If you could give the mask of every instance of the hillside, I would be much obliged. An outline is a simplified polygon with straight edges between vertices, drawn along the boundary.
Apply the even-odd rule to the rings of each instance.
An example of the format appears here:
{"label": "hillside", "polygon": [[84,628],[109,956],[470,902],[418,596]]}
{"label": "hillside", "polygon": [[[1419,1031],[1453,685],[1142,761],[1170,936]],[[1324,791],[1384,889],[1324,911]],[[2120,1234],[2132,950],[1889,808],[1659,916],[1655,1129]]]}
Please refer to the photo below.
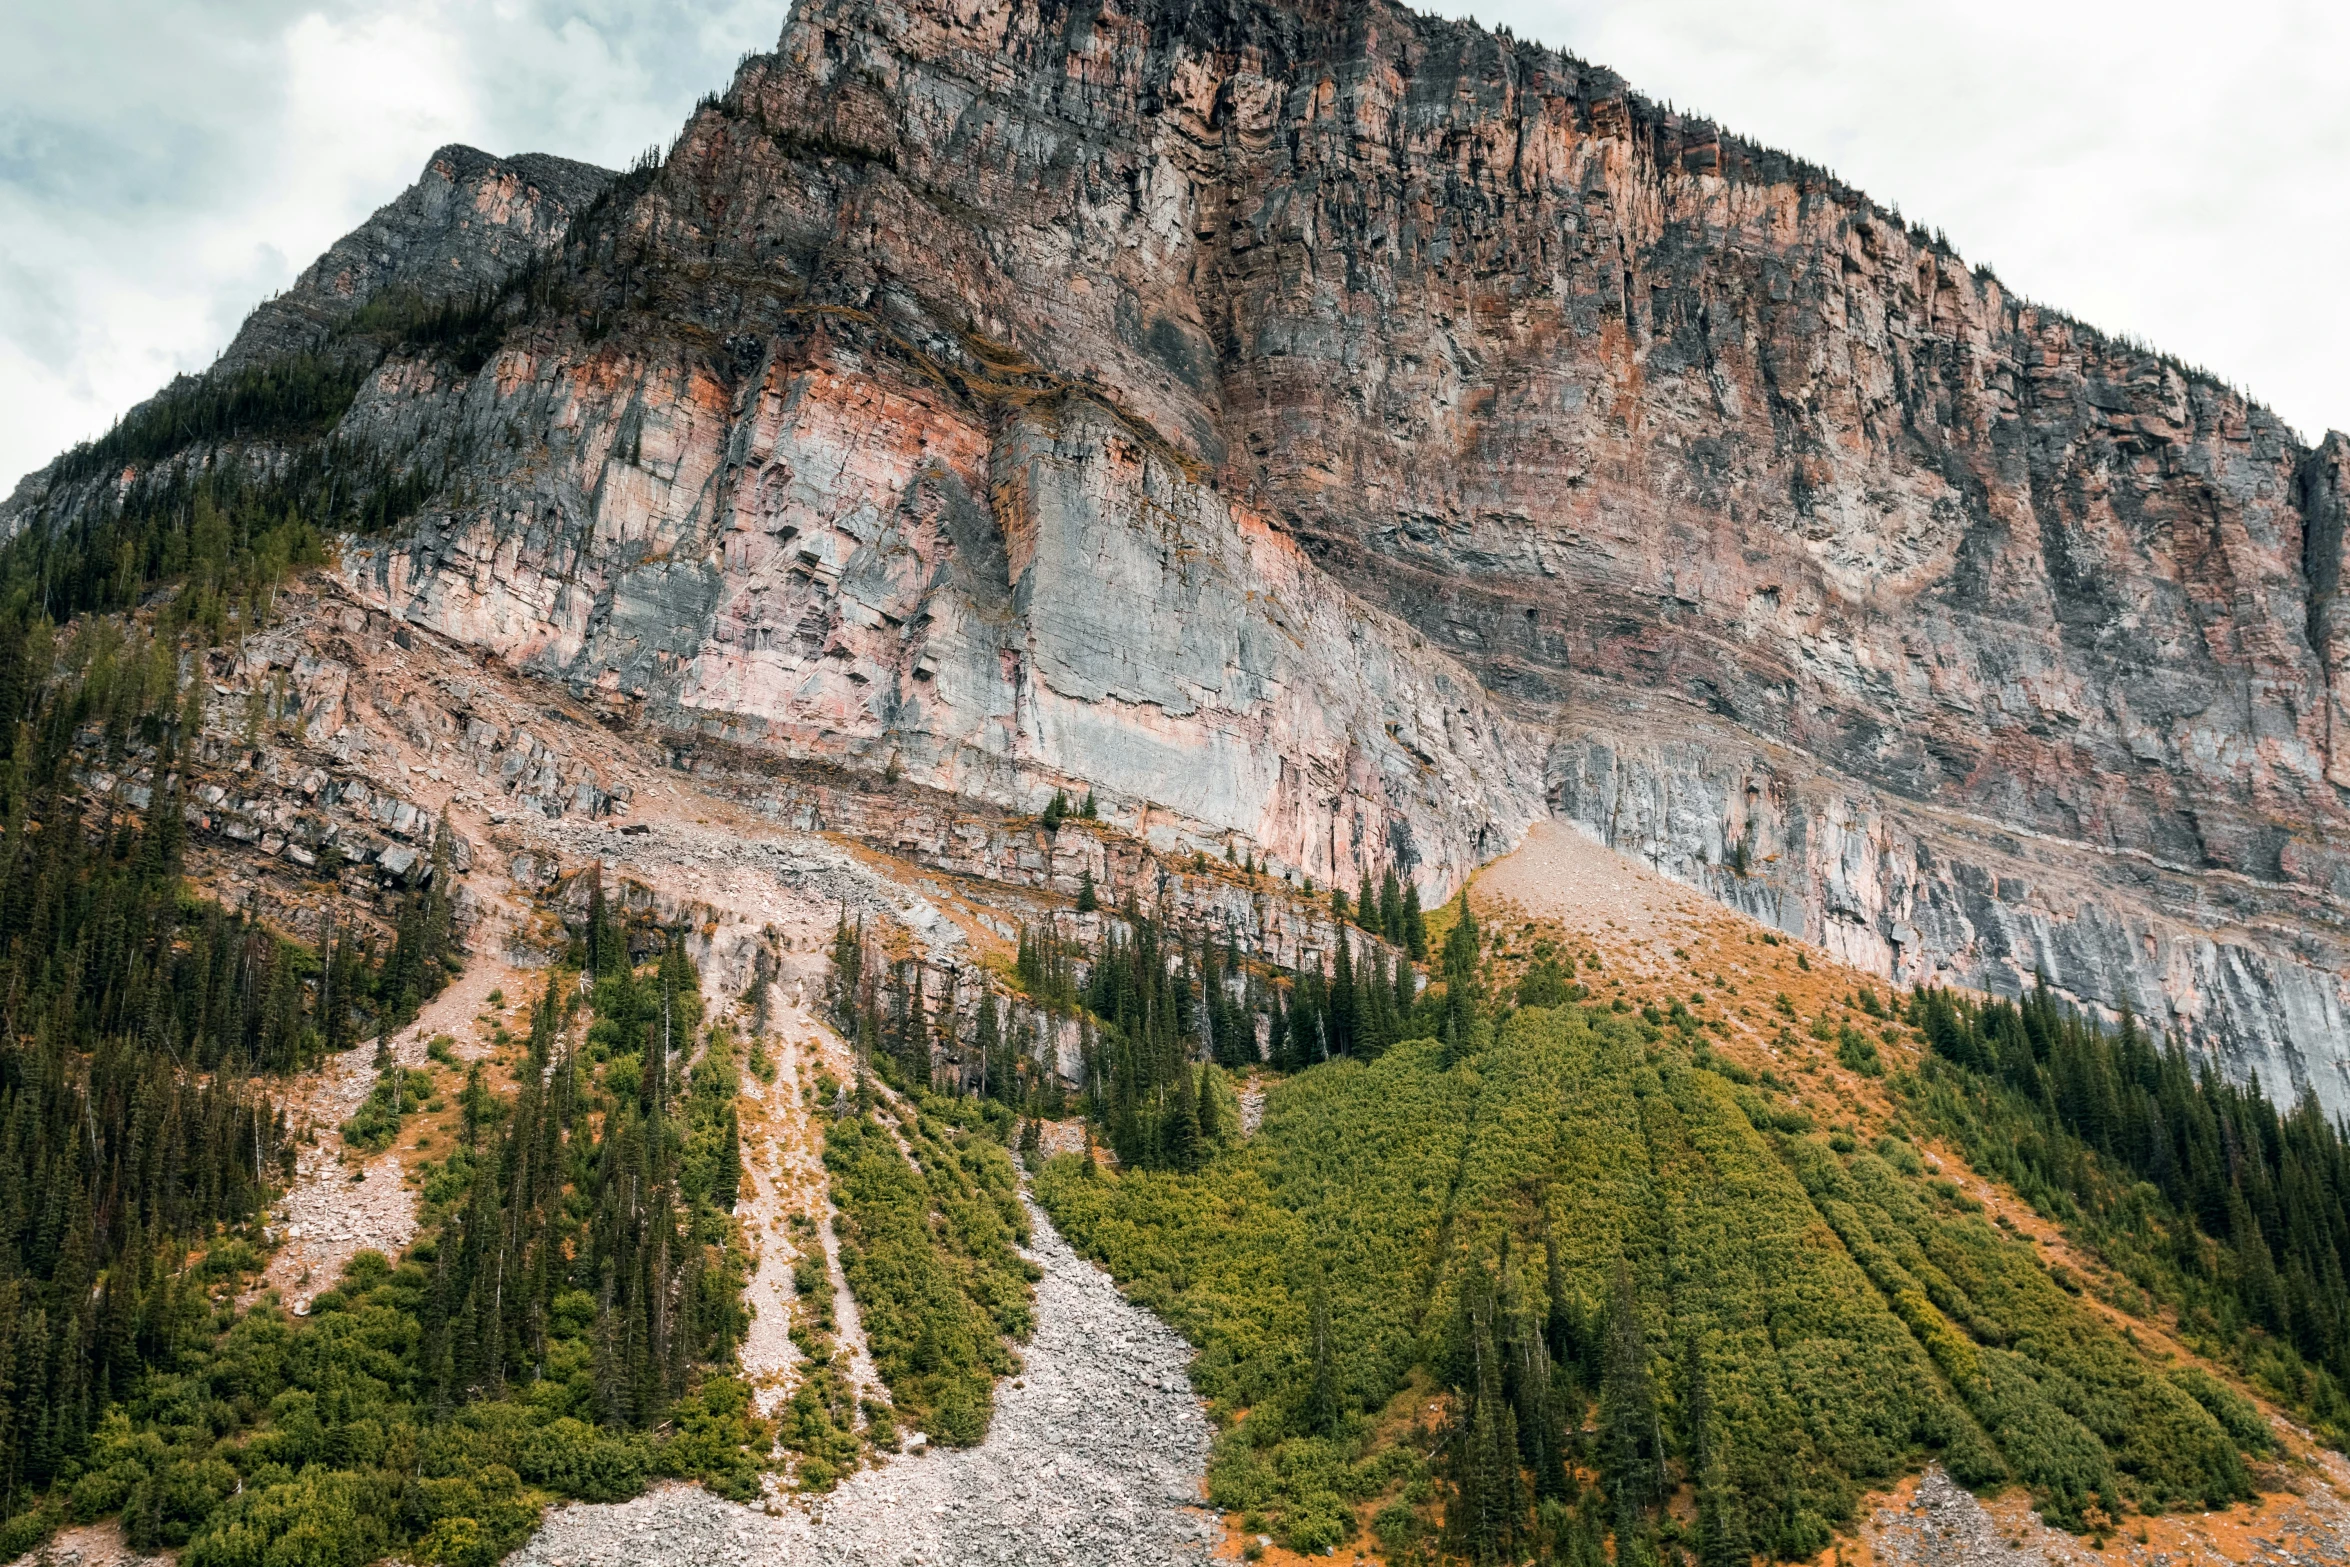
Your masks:
{"label": "hillside", "polygon": [[604,701],[631,724],[914,781],[1008,809],[1091,789],[1120,821],[1218,851],[1231,839],[1326,885],[1398,868],[1434,903],[1552,814],[1887,979],[2059,994],[2160,1022],[2276,1094],[2350,1108],[2342,571],[2344,443],[2305,450],[2254,400],[2027,301],[1856,190],[1642,98],[1600,66],[1395,6],[803,2],[777,42],[697,108],[666,155],[621,175],[449,149],[352,244],[390,266],[323,265],[217,368],[19,488],[0,523],[112,540],[194,482],[365,537],[364,577],[397,614]]}
{"label": "hillside", "polygon": [[[2339,1540],[2338,1463],[2245,1395],[2280,1404],[2339,1439],[2340,1383],[2267,1330],[2340,1311],[2335,1285],[2263,1322],[2250,1256],[2208,1258],[2215,1241],[2117,1156],[2088,1147],[2062,1078],[2083,1043],[2051,1018],[1875,992],[1860,975],[1553,827],[1477,880],[1477,969],[1447,933],[1447,983],[1472,973],[1493,1006],[1454,1047],[1424,1039],[1270,1083],[1259,1126],[1189,1172],[1108,1171],[1065,1156],[1047,1168],[1041,1197],[1070,1237],[1200,1348],[1194,1375],[1221,1427],[1207,1491],[1237,1530],[1310,1555],[1340,1541],[1397,1558],[1592,1560],[1684,1550],[1705,1562],[1816,1556],[1849,1530],[1882,1555],[1929,1546],[1915,1518],[1881,1498],[1958,1482],[2029,1505],[2000,1525],[1954,1490],[1937,1505],[2062,1561],[2071,1534],[2150,1560],[2192,1538],[2230,1560],[2280,1518]],[[2021,1019],[2040,1052],[2024,1094],[1961,1062]],[[2341,1143],[2319,1126],[2317,1160],[2288,1177],[2299,1193],[2340,1192]],[[2330,1235],[2344,1216],[2337,1194],[2303,1215]]]}

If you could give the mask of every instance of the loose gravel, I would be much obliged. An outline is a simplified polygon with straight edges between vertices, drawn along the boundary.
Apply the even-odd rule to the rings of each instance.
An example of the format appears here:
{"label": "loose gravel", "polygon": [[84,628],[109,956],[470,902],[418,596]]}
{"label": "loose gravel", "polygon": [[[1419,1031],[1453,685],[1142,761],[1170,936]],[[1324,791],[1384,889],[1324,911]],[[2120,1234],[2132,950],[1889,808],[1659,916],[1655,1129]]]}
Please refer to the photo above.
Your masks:
{"label": "loose gravel", "polygon": [[664,1485],[627,1504],[573,1505],[551,1512],[539,1534],[509,1561],[510,1567],[849,1567],[1045,1567],[1158,1567],[1205,1562],[1214,1531],[1200,1500],[1210,1429],[1186,1376],[1191,1350],[1167,1327],[1123,1298],[1107,1276],[1077,1255],[1032,1204],[1033,1258],[1044,1272],[1036,1291],[1036,1329],[1021,1374],[999,1385],[995,1421],[980,1448],[902,1456],[850,1478],[829,1496],[790,1499],[773,1514],[734,1504],[687,1485]]}

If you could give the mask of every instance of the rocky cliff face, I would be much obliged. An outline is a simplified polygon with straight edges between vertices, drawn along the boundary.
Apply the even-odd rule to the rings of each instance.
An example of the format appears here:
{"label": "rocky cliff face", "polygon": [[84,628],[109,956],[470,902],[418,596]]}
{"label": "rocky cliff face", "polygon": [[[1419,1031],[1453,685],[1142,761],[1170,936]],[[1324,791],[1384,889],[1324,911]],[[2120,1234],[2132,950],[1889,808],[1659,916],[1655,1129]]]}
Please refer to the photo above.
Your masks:
{"label": "rocky cliff face", "polygon": [[[659,169],[618,182],[529,289],[508,289],[502,347],[477,373],[421,351],[379,364],[337,436],[450,479],[405,532],[352,554],[350,573],[392,610],[659,724],[1032,808],[1066,785],[1169,843],[1245,842],[1323,881],[1397,863],[1433,898],[1547,812],[1891,976],[2014,989],[2032,979],[2181,1029],[2272,1089],[2350,1107],[2350,608],[2341,595],[2350,446],[2306,450],[2263,409],[2206,377],[2033,306],[1826,174],[1657,109],[1599,68],[1386,4],[801,0],[778,44],[697,111]],[[447,241],[501,277],[589,192],[513,161],[505,178],[561,199]],[[391,212],[483,211],[488,184],[436,166]],[[231,353],[278,353],[333,306],[277,302]],[[361,231],[304,280],[325,301],[381,251]]]}
{"label": "rocky cliff face", "polygon": [[613,172],[571,160],[534,153],[504,160],[454,143],[435,151],[417,182],[322,254],[287,290],[252,312],[214,370],[232,370],[324,346],[367,302],[387,290],[401,290],[426,303],[460,302],[497,292],[520,268],[552,251],[577,217],[613,182]]}

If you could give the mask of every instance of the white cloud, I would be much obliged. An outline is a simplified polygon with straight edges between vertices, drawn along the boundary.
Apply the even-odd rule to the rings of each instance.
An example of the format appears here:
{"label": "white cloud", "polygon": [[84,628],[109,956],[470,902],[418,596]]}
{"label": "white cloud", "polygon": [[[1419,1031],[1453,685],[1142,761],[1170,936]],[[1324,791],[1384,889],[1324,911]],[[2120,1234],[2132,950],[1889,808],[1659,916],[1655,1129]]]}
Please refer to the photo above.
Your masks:
{"label": "white cloud", "polygon": [[744,50],[771,47],[783,24],[784,0],[721,0],[682,20],[667,0],[245,0],[237,6],[185,6],[165,0],[83,0],[82,5],[37,7],[0,55],[0,491],[74,441],[96,434],[175,373],[208,365],[252,306],[414,179],[437,146],[462,141],[502,155],[537,150],[617,167],[676,134],[696,97],[724,83]]}

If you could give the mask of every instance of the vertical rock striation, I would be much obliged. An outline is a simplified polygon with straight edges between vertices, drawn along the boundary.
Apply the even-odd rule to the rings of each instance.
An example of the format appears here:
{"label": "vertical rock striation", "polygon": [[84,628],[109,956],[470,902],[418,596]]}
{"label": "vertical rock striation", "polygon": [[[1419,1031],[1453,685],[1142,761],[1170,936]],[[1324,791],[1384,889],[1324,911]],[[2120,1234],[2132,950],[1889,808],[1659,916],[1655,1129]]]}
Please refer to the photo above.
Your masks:
{"label": "vertical rock striation", "polygon": [[[800,0],[777,45],[696,110],[667,159],[589,203],[553,175],[506,166],[577,214],[558,253],[500,305],[503,343],[477,372],[428,351],[394,351],[374,371],[335,437],[447,479],[409,527],[349,562],[387,607],[662,723],[1018,805],[1084,787],[1176,842],[1248,840],[1299,872],[1350,883],[1365,865],[1405,867],[1432,897],[1547,812],[1900,980],[2057,988],[2182,1029],[2241,1073],[2350,1107],[2350,616],[2341,592],[2350,450],[2338,434],[2312,452],[2259,405],[2203,374],[2038,307],[1828,174],[1642,100],[1605,69],[1383,2]],[[363,229],[305,277],[309,304],[265,307],[235,352],[277,353],[335,317],[324,299],[372,253]],[[387,213],[489,209],[441,164]]]}

